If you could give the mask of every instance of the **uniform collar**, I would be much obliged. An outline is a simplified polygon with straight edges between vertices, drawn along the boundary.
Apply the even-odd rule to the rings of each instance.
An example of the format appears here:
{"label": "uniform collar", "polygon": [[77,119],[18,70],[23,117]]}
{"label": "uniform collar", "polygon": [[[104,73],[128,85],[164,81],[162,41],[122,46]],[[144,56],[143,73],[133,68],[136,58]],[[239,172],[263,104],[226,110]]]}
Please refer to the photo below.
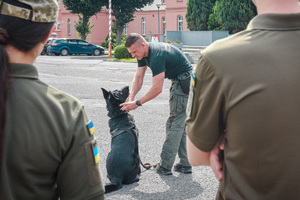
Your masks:
{"label": "uniform collar", "polygon": [[10,67],[9,72],[10,70],[9,76],[13,78],[28,78],[37,79],[38,77],[38,72],[36,68],[32,65],[27,64],[11,63],[9,65]]}
{"label": "uniform collar", "polygon": [[299,30],[300,28],[300,13],[286,14],[266,13],[268,14],[262,14],[258,15],[251,20],[247,28],[247,30],[255,29],[272,30]]}

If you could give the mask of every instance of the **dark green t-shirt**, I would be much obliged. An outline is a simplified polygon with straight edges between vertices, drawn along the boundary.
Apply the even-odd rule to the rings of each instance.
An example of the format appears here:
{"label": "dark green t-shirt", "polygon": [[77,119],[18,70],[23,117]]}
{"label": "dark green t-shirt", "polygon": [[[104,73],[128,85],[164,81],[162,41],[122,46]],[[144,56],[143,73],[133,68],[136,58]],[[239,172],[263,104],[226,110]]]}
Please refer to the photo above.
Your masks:
{"label": "dark green t-shirt", "polygon": [[172,79],[176,79],[178,75],[179,74],[184,72],[191,71],[192,69],[191,65],[186,56],[178,48],[168,44],[164,43],[154,42],[156,43],[149,43],[149,52],[148,57],[143,58],[142,60],[138,60],[138,67],[148,66],[152,71],[153,76],[155,76],[163,72],[165,72],[165,78]]}

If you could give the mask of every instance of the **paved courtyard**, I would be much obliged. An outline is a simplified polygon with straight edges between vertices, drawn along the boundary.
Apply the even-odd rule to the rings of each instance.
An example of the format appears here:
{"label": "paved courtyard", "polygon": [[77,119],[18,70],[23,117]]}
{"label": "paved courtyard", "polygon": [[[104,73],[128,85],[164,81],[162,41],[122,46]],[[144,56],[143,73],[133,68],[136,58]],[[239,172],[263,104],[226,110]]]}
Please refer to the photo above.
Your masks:
{"label": "paved courtyard", "polygon": [[[111,139],[109,131],[107,114],[105,101],[102,95],[101,87],[110,90],[119,89],[125,86],[130,85],[135,73],[137,63],[110,62],[105,60],[106,56],[68,56],[64,57],[60,56],[39,56],[35,62],[35,66],[38,68],[40,79],[45,82],[53,86],[74,96],[84,103],[89,118],[93,120],[96,130],[96,135],[100,150],[100,162],[104,183],[110,182],[106,177],[106,158],[110,150],[110,143]],[[122,189],[106,195],[106,199],[111,200],[169,200],[207,200],[214,199],[217,190],[218,184],[209,167],[195,167],[192,174],[186,175],[174,172],[172,176],[160,176],[151,169],[145,171],[143,167],[140,181],[129,185],[124,185]],[[143,162],[148,162],[152,164],[159,162],[160,158],[160,153],[165,136],[165,124],[169,112],[168,101],[170,81],[166,80],[164,85],[163,92],[158,97],[135,110],[130,112],[134,117],[140,133],[139,140],[140,156]],[[143,87],[137,98],[145,94],[151,86],[151,73],[149,68],[146,74]]]}

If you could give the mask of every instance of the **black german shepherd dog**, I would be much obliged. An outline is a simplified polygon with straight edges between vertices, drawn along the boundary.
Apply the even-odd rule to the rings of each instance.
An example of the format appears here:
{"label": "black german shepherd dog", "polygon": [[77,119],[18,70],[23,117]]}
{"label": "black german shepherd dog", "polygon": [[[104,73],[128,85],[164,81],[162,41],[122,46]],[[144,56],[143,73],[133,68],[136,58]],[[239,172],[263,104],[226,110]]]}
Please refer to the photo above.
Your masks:
{"label": "black german shepherd dog", "polygon": [[139,181],[139,177],[141,172],[140,165],[140,160],[138,148],[138,129],[136,128],[134,120],[132,115],[125,111],[119,110],[121,109],[120,104],[126,101],[129,94],[129,87],[127,86],[120,90],[107,91],[101,87],[107,105],[108,115],[110,118],[109,122],[110,132],[112,137],[111,144],[111,150],[108,155],[106,162],[107,175],[111,183],[107,184],[105,187],[106,193],[108,193],[122,188],[122,184],[130,184]]}

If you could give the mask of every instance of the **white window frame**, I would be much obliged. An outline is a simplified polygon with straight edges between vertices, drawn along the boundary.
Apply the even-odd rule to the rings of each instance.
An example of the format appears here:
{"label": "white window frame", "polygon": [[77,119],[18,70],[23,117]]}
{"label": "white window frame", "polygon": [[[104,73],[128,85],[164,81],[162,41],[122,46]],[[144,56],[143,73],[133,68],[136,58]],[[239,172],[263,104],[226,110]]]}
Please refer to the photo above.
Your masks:
{"label": "white window frame", "polygon": [[146,35],[146,19],[144,18],[142,18],[142,35]]}
{"label": "white window frame", "polygon": [[166,17],[162,17],[163,30],[163,34],[166,35]]}
{"label": "white window frame", "polygon": [[56,22],[55,31],[61,31],[61,20],[57,20]]}
{"label": "white window frame", "polygon": [[68,35],[71,35],[71,21],[72,20],[68,19]]}
{"label": "white window frame", "polygon": [[178,16],[178,31],[183,31],[183,17],[182,16]]}

